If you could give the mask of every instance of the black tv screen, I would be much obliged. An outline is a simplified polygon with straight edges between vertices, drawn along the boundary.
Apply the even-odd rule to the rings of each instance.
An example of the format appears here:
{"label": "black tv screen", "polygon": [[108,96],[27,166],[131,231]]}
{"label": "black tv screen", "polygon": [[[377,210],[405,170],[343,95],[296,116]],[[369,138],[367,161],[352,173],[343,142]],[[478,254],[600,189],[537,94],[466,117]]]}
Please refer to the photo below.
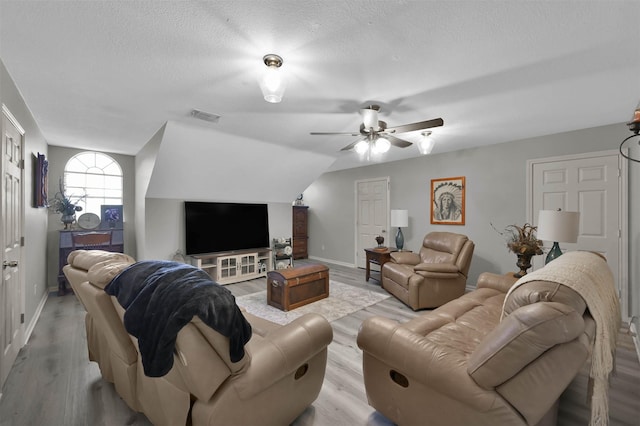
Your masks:
{"label": "black tv screen", "polygon": [[267,204],[220,203],[216,202],[197,202],[185,201],[185,210],[186,255],[190,255],[270,247]]}

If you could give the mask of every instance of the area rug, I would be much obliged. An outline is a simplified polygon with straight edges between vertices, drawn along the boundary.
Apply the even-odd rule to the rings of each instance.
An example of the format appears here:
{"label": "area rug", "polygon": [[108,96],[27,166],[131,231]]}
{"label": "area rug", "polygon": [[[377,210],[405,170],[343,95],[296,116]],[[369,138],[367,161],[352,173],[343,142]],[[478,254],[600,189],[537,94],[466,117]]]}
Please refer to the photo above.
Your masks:
{"label": "area rug", "polygon": [[279,324],[286,324],[307,313],[317,313],[323,316],[330,322],[389,298],[390,294],[384,294],[330,280],[329,297],[286,312],[280,310],[267,304],[266,290],[248,295],[237,297],[236,303],[254,315]]}

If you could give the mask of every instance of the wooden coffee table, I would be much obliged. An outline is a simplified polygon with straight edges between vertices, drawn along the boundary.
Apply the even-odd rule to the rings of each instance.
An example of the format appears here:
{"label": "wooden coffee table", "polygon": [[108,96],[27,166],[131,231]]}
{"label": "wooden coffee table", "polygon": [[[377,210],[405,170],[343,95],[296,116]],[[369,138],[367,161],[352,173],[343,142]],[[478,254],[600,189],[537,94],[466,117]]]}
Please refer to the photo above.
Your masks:
{"label": "wooden coffee table", "polygon": [[[390,253],[398,251],[396,248],[388,247],[383,250],[379,248],[365,248],[366,258],[366,269],[365,280],[368,281],[371,276],[370,265],[371,263],[379,265],[382,272],[382,267],[386,262],[390,261]],[[377,279],[380,283],[382,280],[381,276]]]}

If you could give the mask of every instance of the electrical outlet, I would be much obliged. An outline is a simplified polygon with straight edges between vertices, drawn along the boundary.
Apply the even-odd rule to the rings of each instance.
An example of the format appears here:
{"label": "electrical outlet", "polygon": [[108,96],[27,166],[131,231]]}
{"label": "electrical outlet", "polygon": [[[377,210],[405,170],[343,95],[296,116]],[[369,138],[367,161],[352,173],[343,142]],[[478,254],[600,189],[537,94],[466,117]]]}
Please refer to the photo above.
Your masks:
{"label": "electrical outlet", "polygon": [[322,252],[323,251],[325,250],[325,246],[323,244],[321,247]]}
{"label": "electrical outlet", "polygon": [[37,295],[37,284],[34,284],[34,295]]}

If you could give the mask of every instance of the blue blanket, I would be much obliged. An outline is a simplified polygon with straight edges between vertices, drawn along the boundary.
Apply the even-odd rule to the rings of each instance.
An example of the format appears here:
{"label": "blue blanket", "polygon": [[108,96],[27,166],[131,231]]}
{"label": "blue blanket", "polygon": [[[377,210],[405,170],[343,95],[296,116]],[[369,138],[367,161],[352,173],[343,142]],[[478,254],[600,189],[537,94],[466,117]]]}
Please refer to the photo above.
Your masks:
{"label": "blue blanket", "polygon": [[207,273],[190,265],[166,261],[142,261],[129,266],[113,279],[105,288],[105,292],[116,297],[121,306],[125,309],[124,326],[129,333],[137,338],[145,374],[151,377],[161,377],[168,373],[173,364],[173,353],[178,332],[195,316],[199,317],[204,323],[230,340],[230,360],[235,363],[244,357],[244,346],[251,338],[251,327],[240,311],[231,292],[213,281]]}

